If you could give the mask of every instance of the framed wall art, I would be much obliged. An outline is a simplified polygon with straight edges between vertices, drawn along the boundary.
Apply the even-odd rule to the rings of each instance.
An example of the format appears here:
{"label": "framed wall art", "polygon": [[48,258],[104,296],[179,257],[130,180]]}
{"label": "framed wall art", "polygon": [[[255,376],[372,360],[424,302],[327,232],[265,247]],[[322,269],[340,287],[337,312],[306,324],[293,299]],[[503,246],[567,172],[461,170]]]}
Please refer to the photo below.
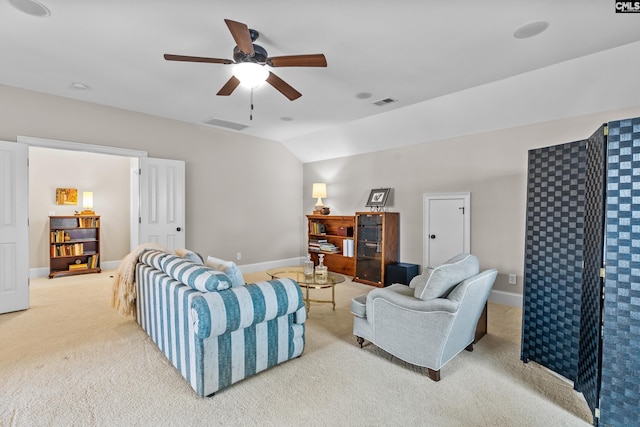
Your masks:
{"label": "framed wall art", "polygon": [[56,188],[56,205],[78,205],[78,200],[77,189],[71,188]]}

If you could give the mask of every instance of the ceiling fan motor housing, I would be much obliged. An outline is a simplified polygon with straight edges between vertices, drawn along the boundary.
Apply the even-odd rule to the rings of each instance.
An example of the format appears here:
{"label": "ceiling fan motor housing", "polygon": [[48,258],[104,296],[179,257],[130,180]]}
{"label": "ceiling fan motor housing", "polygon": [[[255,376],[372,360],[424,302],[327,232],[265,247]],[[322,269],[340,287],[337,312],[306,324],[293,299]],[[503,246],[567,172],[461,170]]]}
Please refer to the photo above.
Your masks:
{"label": "ceiling fan motor housing", "polygon": [[254,51],[254,55],[248,55],[240,50],[237,46],[234,47],[233,54],[233,58],[236,63],[247,62],[252,62],[261,64],[265,64],[267,60],[268,56],[267,51],[262,47],[256,44],[253,44]]}

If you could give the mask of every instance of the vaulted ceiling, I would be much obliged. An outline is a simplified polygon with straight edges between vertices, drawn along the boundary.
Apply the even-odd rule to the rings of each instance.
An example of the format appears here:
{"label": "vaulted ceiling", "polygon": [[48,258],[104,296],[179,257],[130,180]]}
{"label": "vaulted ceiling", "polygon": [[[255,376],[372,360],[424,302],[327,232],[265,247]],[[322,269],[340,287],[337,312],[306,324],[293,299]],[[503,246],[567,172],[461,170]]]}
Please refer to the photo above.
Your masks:
{"label": "vaulted ceiling", "polygon": [[[251,0],[132,1],[38,0],[51,14],[42,18],[23,12],[39,5],[31,0],[1,0],[0,5],[0,83],[36,91],[131,110],[207,126],[211,119],[245,128],[231,131],[280,141],[304,162],[598,112],[640,105],[640,14],[615,13],[614,1],[554,0],[478,0],[323,1]],[[325,53],[327,68],[281,67],[270,70],[303,94],[292,102],[267,84],[253,93],[254,113],[250,121],[250,91],[239,87],[229,96],[215,96],[231,75],[231,65],[164,61],[164,53],[232,59],[235,43],[223,19],[241,21],[261,34],[256,43],[267,49],[269,56]],[[513,37],[520,27],[540,21],[550,24],[542,34],[528,38]]]}

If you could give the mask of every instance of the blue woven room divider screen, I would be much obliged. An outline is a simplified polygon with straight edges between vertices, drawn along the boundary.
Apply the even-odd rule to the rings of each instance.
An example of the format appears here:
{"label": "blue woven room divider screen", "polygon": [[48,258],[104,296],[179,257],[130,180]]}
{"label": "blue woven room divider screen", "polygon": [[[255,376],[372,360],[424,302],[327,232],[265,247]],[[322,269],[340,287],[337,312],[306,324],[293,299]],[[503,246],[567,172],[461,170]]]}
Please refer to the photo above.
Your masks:
{"label": "blue woven room divider screen", "polygon": [[[577,390],[582,392],[594,415],[594,425],[619,426],[640,425],[640,118],[612,122],[608,123],[608,138],[601,127],[589,140],[532,150],[529,154],[522,340],[521,357],[523,361],[534,361],[573,381]],[[604,285],[600,276],[603,257],[605,261]]]}
{"label": "blue woven room divider screen", "polygon": [[581,302],[584,199],[586,154],[586,141],[579,141],[529,151],[526,231],[521,360],[534,361],[572,380],[576,380],[580,332],[580,310]]}
{"label": "blue woven room divider screen", "polygon": [[621,426],[640,426],[640,118],[609,122],[607,163],[606,248],[603,340],[602,345],[602,371],[600,421],[602,425]]}
{"label": "blue woven room divider screen", "polygon": [[581,317],[579,352],[577,378],[574,385],[576,390],[582,392],[591,410],[597,425],[595,410],[598,406],[601,379],[600,375],[601,357],[601,341],[602,299],[603,280],[600,275],[603,264],[604,240],[605,188],[606,171],[605,166],[606,146],[607,142],[605,134],[606,126],[602,125],[587,141],[586,152],[585,200],[583,254],[584,262],[582,278]]}

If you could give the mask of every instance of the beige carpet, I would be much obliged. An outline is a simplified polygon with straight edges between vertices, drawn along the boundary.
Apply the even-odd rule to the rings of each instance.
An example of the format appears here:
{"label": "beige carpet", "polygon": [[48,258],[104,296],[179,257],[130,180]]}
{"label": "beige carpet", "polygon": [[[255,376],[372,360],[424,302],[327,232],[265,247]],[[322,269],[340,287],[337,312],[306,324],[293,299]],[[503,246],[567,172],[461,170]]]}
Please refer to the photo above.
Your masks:
{"label": "beige carpet", "polygon": [[[64,278],[31,280],[31,308],[27,311],[0,315],[0,426],[136,426],[147,425],[180,426],[213,425],[229,426],[244,425],[288,426],[299,425],[328,426],[344,425],[355,426],[587,426],[591,424],[591,415],[582,397],[566,382],[535,363],[523,364],[519,359],[521,310],[494,304],[489,305],[489,333],[475,347],[474,353],[463,352],[443,368],[440,383],[431,382],[419,368],[408,366],[371,345],[360,349],[351,333],[352,323],[349,307],[351,297],[367,292],[371,287],[348,281],[336,287],[337,304],[335,313],[329,305],[312,304],[307,324],[307,345],[302,356],[230,387],[211,398],[199,398],[133,320],[119,316],[108,305],[112,271],[103,273]],[[249,281],[263,278],[262,274],[247,275]]]}

